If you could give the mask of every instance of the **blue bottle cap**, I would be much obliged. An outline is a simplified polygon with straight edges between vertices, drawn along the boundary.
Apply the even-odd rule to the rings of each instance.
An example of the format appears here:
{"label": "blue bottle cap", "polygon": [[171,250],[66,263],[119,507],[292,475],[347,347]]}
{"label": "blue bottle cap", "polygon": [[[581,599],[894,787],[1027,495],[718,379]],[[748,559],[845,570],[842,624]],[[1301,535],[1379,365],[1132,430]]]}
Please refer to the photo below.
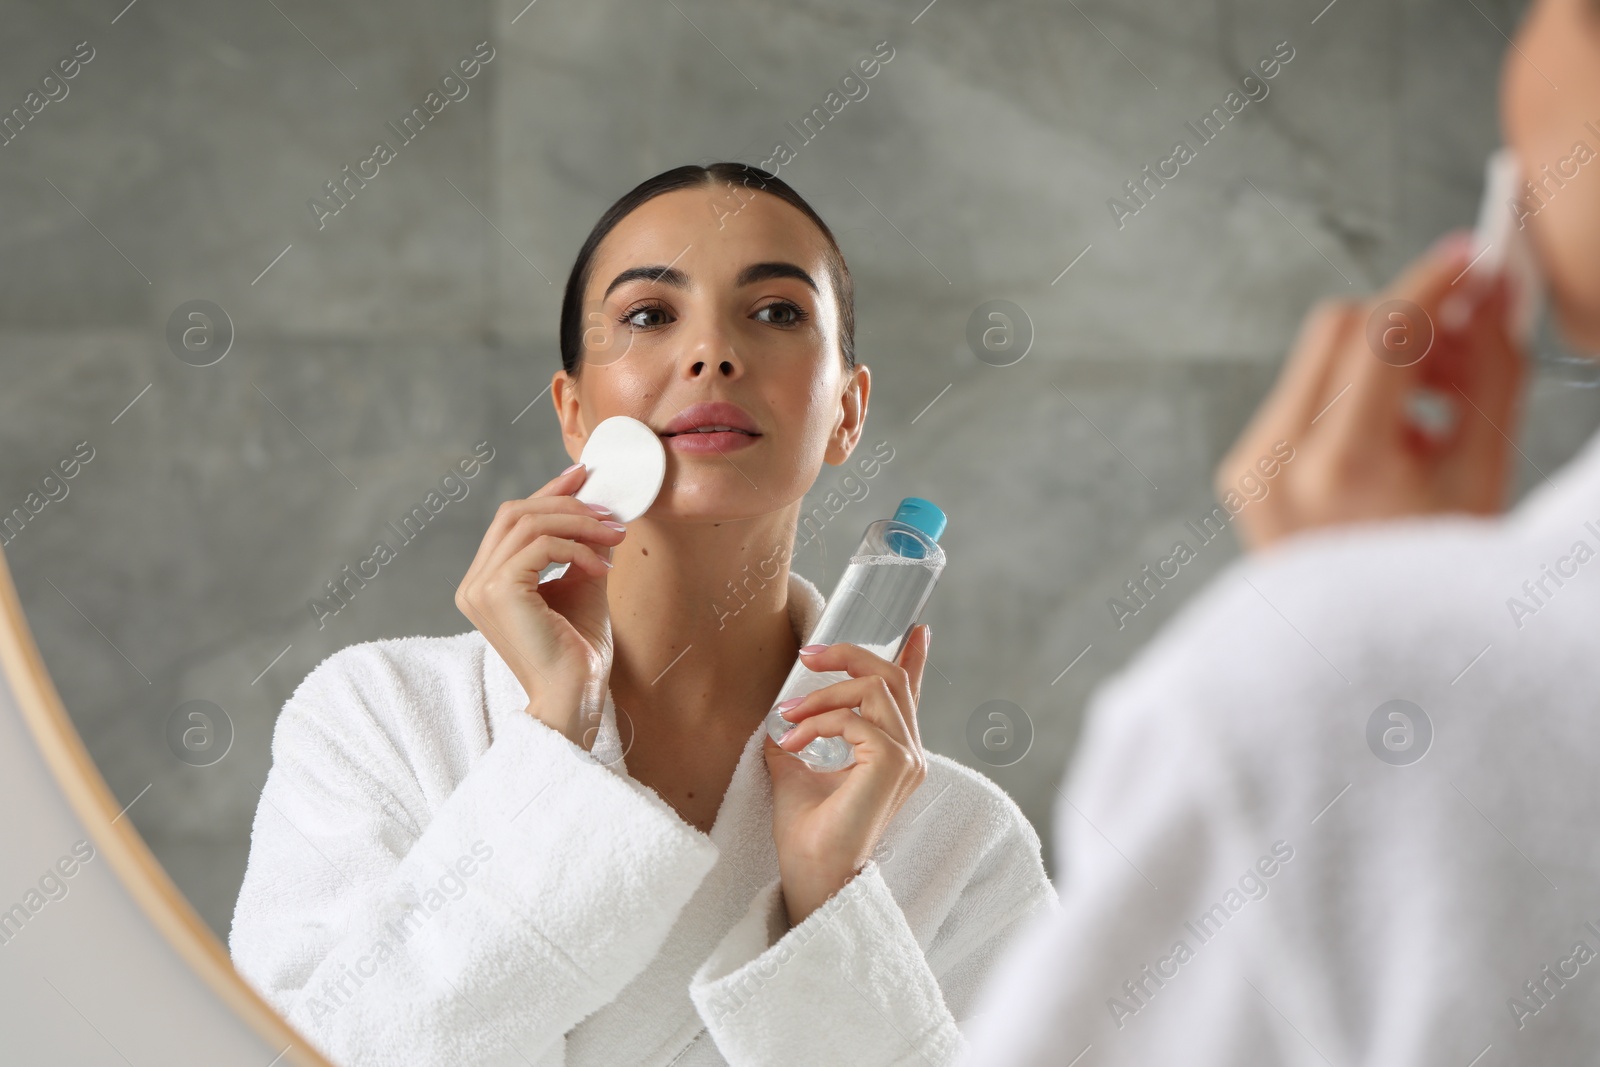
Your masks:
{"label": "blue bottle cap", "polygon": [[913,526],[925,533],[932,540],[937,542],[947,525],[947,517],[941,509],[926,499],[915,497],[908,497],[903,499],[893,517],[894,520]]}
{"label": "blue bottle cap", "polygon": [[[923,498],[909,497],[903,499],[892,518],[896,521],[914,527],[936,543],[947,525],[947,517],[941,509]],[[902,556],[909,558],[923,558],[925,548],[909,534],[891,532],[887,539],[889,546]]]}

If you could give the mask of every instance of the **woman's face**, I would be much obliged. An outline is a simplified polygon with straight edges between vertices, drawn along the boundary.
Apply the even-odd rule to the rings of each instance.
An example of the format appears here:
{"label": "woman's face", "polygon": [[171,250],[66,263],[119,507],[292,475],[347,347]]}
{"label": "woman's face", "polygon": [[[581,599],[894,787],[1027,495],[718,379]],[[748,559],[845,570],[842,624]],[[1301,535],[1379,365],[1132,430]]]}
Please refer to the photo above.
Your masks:
{"label": "woman's face", "polygon": [[1501,87],[1502,121],[1506,143],[1515,151],[1527,177],[1539,187],[1540,200],[1525,200],[1533,214],[1527,221],[1563,332],[1573,345],[1600,352],[1600,0],[1539,0],[1530,12],[1504,62]]}
{"label": "woman's face", "polygon": [[[871,378],[863,365],[847,371],[841,353],[836,296],[828,273],[827,241],[802,212],[773,196],[719,183],[665,193],[643,204],[615,226],[596,250],[584,296],[584,357],[576,377],[559,370],[552,388],[568,452],[577,459],[590,431],[608,416],[630,415],[656,430],[668,452],[665,483],[649,514],[652,518],[721,521],[772,513],[801,498],[813,484],[824,461],[837,465],[847,459],[862,430]],[[670,433],[693,405],[721,402],[742,409],[754,433]],[[739,420],[725,413],[710,420],[724,426]]]}

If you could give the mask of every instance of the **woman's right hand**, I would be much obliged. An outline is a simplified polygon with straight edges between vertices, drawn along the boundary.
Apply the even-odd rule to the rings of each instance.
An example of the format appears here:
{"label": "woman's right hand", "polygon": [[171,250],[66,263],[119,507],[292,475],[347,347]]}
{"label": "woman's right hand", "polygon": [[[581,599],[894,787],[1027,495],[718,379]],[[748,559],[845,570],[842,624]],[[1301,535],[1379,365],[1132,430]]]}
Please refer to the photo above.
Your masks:
{"label": "woman's right hand", "polygon": [[[610,510],[578,501],[572,496],[588,477],[586,469],[575,464],[527,498],[502,502],[456,594],[456,605],[487,639],[521,683],[529,699],[528,712],[585,749],[594,735],[612,662],[613,648],[606,588],[610,552],[625,536],[622,525],[609,520]],[[539,585],[540,571],[555,561],[571,565],[562,577]]]}

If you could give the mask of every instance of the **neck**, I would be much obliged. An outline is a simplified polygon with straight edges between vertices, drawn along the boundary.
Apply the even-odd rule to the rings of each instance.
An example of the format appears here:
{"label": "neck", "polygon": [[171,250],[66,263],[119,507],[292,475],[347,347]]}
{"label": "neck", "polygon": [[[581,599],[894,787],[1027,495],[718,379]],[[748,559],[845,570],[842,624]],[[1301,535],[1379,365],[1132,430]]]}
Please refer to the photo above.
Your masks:
{"label": "neck", "polygon": [[640,518],[629,524],[628,537],[613,553],[613,569],[607,580],[615,652],[610,683],[615,704],[633,717],[647,716],[653,728],[705,729],[723,726],[745,737],[761,720],[795,660],[799,643],[789,620],[788,582],[797,505],[764,516],[724,522],[678,522]]}

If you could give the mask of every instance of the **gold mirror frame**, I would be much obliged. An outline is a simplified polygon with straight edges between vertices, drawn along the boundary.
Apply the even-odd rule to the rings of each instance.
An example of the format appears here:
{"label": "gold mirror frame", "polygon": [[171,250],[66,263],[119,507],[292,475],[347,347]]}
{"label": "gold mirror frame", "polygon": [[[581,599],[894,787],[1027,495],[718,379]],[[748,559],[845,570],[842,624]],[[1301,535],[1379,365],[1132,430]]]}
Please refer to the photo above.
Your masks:
{"label": "gold mirror frame", "polygon": [[[0,666],[12,697],[46,769],[99,854],[109,860],[110,877],[192,974],[231,1017],[235,1029],[259,1039],[260,1067],[294,1064],[298,1067],[337,1067],[324,1058],[236,972],[226,949],[170,879],[115,798],[68,715],[42,659],[19,600],[5,554],[0,549]],[[219,1049],[197,1047],[194,1032],[182,1025],[166,1027],[173,1032],[165,1063],[214,1064]],[[171,1019],[190,1018],[197,1005],[188,1000],[174,1004]],[[39,1022],[31,1035],[23,1028],[23,1041],[50,1041]],[[124,960],[131,972],[143,972],[142,960]],[[236,1050],[228,1049],[228,1062],[250,1062],[235,1058]],[[169,963],[151,970],[171,969]]]}

